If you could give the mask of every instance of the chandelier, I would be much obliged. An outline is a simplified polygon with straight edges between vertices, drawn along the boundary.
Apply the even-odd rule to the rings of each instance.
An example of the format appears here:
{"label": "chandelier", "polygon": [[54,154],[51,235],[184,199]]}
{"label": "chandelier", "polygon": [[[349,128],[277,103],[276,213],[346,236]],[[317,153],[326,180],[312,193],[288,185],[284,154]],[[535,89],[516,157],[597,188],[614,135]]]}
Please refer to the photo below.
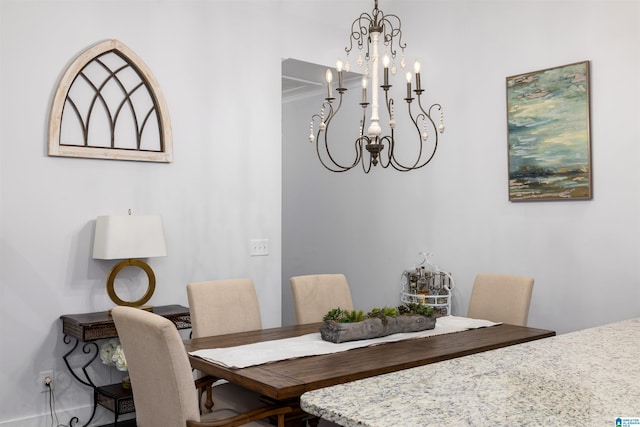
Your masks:
{"label": "chandelier", "polygon": [[[361,163],[364,173],[370,172],[372,166],[391,167],[399,171],[405,172],[421,168],[433,160],[438,144],[438,133],[444,132],[443,114],[441,104],[434,104],[425,109],[422,104],[422,95],[425,90],[421,87],[420,62],[414,63],[415,81],[415,89],[412,90],[412,72],[406,72],[406,101],[408,116],[415,129],[414,155],[411,162],[403,163],[395,156],[398,145],[395,137],[396,119],[396,104],[389,92],[391,86],[389,73],[394,77],[397,73],[396,61],[399,48],[401,52],[399,63],[401,70],[406,68],[405,52],[406,44],[402,40],[401,20],[397,15],[385,14],[378,7],[378,1],[374,0],[374,8],[371,14],[364,12],[352,22],[349,46],[345,47],[346,63],[339,59],[336,64],[338,83],[335,93],[332,89],[333,73],[331,69],[326,70],[327,95],[322,104],[320,113],[311,116],[309,141],[316,144],[316,150],[319,160],[326,169],[333,172],[346,172]],[[360,104],[362,111],[358,134],[354,142],[355,156],[351,163],[343,164],[337,162],[329,147],[329,130],[332,122],[342,107],[343,95],[348,89],[344,87],[343,72],[351,70],[349,55],[356,45],[358,49],[357,66],[365,67],[362,80],[362,95]],[[380,121],[380,89],[383,93],[386,134],[384,136]],[[367,85],[370,77],[372,91],[370,104],[367,96]],[[383,47],[382,64],[383,78],[380,86],[380,51]],[[434,115],[439,113],[438,126],[434,121]],[[413,100],[417,100],[415,111],[412,111]],[[367,114],[371,105],[369,120],[367,129]],[[314,126],[317,122],[317,132],[314,136]]]}

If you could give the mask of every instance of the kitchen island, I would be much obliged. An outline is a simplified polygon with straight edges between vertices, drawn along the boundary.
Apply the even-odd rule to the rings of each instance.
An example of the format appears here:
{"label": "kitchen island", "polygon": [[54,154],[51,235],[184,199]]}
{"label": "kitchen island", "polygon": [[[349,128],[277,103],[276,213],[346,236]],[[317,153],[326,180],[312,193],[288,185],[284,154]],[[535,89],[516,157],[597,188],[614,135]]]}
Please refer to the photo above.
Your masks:
{"label": "kitchen island", "polygon": [[433,426],[616,426],[618,417],[623,425],[640,418],[640,317],[598,327],[476,354],[307,392],[301,396],[301,406],[304,411],[346,427]]}

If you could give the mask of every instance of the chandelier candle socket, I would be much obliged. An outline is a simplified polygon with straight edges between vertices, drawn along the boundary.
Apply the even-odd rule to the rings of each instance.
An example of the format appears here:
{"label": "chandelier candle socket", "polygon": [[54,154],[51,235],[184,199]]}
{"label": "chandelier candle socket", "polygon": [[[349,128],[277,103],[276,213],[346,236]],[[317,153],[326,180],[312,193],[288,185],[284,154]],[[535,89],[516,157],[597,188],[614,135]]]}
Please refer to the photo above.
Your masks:
{"label": "chandelier candle socket", "polygon": [[416,61],[414,64],[414,69],[416,77],[416,92],[418,93],[422,91],[421,89],[420,74],[420,67],[421,69],[420,63]]}
{"label": "chandelier candle socket", "polygon": [[333,75],[331,70],[329,69],[327,69],[326,73],[326,77],[328,92],[328,97],[327,99],[334,99],[332,98],[331,98],[332,86]]}
{"label": "chandelier candle socket", "polygon": [[[378,0],[374,0],[374,8],[371,14],[364,12],[352,22],[349,44],[345,49],[346,55],[346,63],[339,59],[336,63],[338,78],[337,97],[332,89],[333,73],[329,68],[326,73],[327,96],[322,103],[320,113],[312,116],[310,124],[309,142],[316,144],[316,150],[319,160],[326,169],[333,172],[345,172],[360,164],[366,173],[379,164],[384,168],[391,166],[396,170],[404,172],[422,168],[432,160],[438,147],[438,133],[444,132],[443,114],[441,105],[436,103],[427,108],[423,107],[422,100],[421,65],[416,61],[414,65],[415,81],[415,90],[412,90],[412,73],[407,71],[407,93],[406,98],[408,117],[407,125],[415,129],[417,138],[402,143],[402,151],[411,150],[415,153],[412,162],[401,162],[396,156],[400,145],[395,136],[395,130],[397,123],[394,111],[395,102],[390,93],[390,75],[395,76],[397,72],[396,61],[400,49],[400,68],[405,69],[406,65],[405,54],[406,44],[402,40],[401,20],[398,16],[390,14],[385,15],[378,7]],[[349,55],[356,45],[358,49],[357,65],[366,67],[363,72],[361,106],[363,114],[358,127],[359,131],[355,141],[355,156],[350,163],[340,163],[330,149],[329,138],[330,124],[342,106],[343,95],[347,90],[344,86],[342,70],[351,71]],[[367,81],[371,79],[370,104],[367,98]],[[440,111],[439,124],[435,123],[432,116]],[[417,111],[412,111],[412,102],[417,98]],[[382,62],[382,84],[380,85],[380,66]],[[367,108],[371,107],[367,128]],[[434,135],[433,140],[426,144],[430,134]],[[383,49],[382,61],[380,59],[380,49]],[[382,126],[388,127],[383,133]],[[409,158],[404,153],[401,158]],[[434,131],[429,134],[428,127]],[[387,117],[381,118],[381,112]],[[384,106],[379,103],[384,99]]]}
{"label": "chandelier candle socket", "polygon": [[367,95],[366,91],[367,85],[367,80],[365,75],[362,80],[362,101],[361,105],[364,105],[366,108],[367,100]]}

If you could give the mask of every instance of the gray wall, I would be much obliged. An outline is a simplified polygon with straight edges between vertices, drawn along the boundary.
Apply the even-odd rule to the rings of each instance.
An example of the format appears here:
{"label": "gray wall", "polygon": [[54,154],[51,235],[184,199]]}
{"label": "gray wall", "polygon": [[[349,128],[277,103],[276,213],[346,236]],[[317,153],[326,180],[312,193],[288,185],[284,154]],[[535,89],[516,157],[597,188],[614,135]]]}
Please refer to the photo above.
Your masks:
{"label": "gray wall", "polygon": [[[277,33],[265,33],[257,47],[254,30],[278,15],[278,2],[140,1],[0,1],[1,82],[0,181],[0,363],[3,379],[0,389],[0,425],[23,426],[49,426],[48,401],[36,381],[39,371],[55,369],[56,405],[61,423],[68,424],[70,415],[80,416],[80,426],[87,422],[91,407],[90,389],[77,383],[67,372],[61,356],[70,348],[62,343],[60,315],[105,310],[113,306],[105,291],[105,279],[114,262],[92,260],[91,253],[95,217],[104,214],[146,213],[163,215],[169,256],[149,260],[157,276],[157,288],[150,304],[187,304],[185,285],[191,281],[236,277],[253,277],[260,301],[264,327],[279,326],[281,319],[281,220],[280,51]],[[48,112],[57,82],[73,58],[89,46],[110,38],[118,39],[138,54],[153,72],[167,99],[174,139],[174,163],[168,164],[47,157],[46,153]],[[122,374],[97,362],[89,368],[98,384],[118,381]],[[269,238],[270,256],[249,257],[249,239]],[[112,414],[99,408],[96,426],[112,421]],[[82,355],[71,360],[77,366],[86,360]],[[251,30],[244,34],[237,31],[245,23]]]}
{"label": "gray wall", "polygon": [[[529,325],[565,332],[639,315],[640,286],[638,229],[640,219],[639,210],[640,36],[640,3],[636,1],[467,1],[390,1],[379,4],[385,12],[398,14],[402,18],[409,61],[420,58],[428,102],[440,102],[444,107],[447,128],[434,161],[424,169],[406,174],[379,169],[366,176],[358,169],[338,175],[325,171],[316,159],[315,149],[306,141],[310,116],[318,110],[323,93],[308,99],[291,100],[283,105],[283,323],[295,323],[287,277],[330,271],[347,273],[356,306],[363,309],[399,303],[400,273],[417,262],[419,251],[433,252],[435,262],[455,275],[454,314],[465,315],[475,273],[491,271],[534,276],[535,282]],[[508,202],[505,77],[585,60],[591,60],[591,116],[594,200],[514,203]],[[347,42],[346,32],[330,36],[334,51],[314,61],[332,66]],[[338,142],[351,144],[357,130],[355,119],[337,129]],[[340,14],[345,26],[350,22],[347,14]],[[354,106],[359,95],[351,93]]]}

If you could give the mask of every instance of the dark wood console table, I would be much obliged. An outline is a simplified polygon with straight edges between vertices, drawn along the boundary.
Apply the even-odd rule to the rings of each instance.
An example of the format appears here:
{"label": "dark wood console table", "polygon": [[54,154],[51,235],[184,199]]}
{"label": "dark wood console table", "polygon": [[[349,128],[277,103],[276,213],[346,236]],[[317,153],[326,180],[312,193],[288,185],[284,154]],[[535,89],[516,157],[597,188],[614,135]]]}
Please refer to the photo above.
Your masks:
{"label": "dark wood console table", "polygon": [[[96,341],[118,337],[114,323],[108,311],[59,316],[63,323],[64,343],[73,347],[62,357],[71,375],[82,384],[93,389],[94,399],[93,411],[85,426],[89,425],[93,419],[98,405],[102,406],[115,414],[114,423],[107,426],[135,426],[135,421],[118,422],[119,415],[134,412],[135,408],[131,391],[121,387],[121,384],[114,384],[103,386],[97,386],[89,376],[87,369],[99,355],[100,349]],[[186,329],[191,328],[190,313],[188,308],[180,305],[155,306],[151,311],[172,321],[178,329]],[[82,366],[74,369],[69,362],[69,358],[76,350],[82,341],[82,352],[87,355],[88,361]],[[80,420],[74,416],[69,423],[71,427]]]}

